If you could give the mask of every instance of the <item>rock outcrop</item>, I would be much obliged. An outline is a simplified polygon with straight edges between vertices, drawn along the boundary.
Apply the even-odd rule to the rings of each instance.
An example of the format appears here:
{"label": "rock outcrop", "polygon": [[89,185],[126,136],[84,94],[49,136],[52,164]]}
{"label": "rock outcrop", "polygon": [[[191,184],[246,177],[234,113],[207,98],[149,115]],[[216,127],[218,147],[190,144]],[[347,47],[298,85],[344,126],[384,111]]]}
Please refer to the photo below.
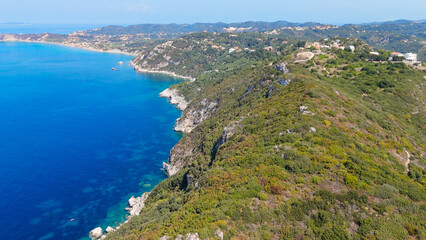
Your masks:
{"label": "rock outcrop", "polygon": [[223,240],[224,236],[224,233],[219,229],[218,228],[215,232],[216,236],[221,240]]}
{"label": "rock outcrop", "polygon": [[217,151],[221,145],[222,145],[228,141],[235,133],[236,129],[239,125],[242,119],[243,121],[244,117],[241,117],[241,119],[228,125],[229,126],[225,127],[223,132],[217,143],[216,143],[214,147],[214,151]]}
{"label": "rock outcrop", "polygon": [[179,235],[174,239],[177,240],[200,240],[198,233],[194,233],[194,234],[189,233],[185,236],[181,235]]}
{"label": "rock outcrop", "polygon": [[141,195],[143,196],[135,198],[134,196],[131,197],[128,202],[129,207],[125,209],[130,213],[129,219],[134,216],[139,215],[140,212],[145,205],[145,202],[149,195],[149,191],[145,193]]}
{"label": "rock outcrop", "polygon": [[170,102],[171,103],[177,105],[177,108],[182,111],[186,109],[189,103],[188,103],[182,95],[180,95],[177,89],[172,89],[168,88],[159,94],[162,97],[168,98]]}
{"label": "rock outcrop", "polygon": [[100,239],[98,238],[102,237],[103,233],[103,231],[101,227],[98,227],[89,232],[89,235],[91,239]]}
{"label": "rock outcrop", "polygon": [[174,165],[163,162],[163,168],[166,173],[169,177],[174,175],[175,174],[179,171],[179,170],[180,169],[175,166]]}
{"label": "rock outcrop", "polygon": [[203,121],[207,118],[211,116],[214,111],[218,108],[218,102],[210,101],[204,98],[202,101],[196,104],[192,104],[183,114],[182,117],[178,118],[175,125],[175,131],[189,133]]}
{"label": "rock outcrop", "polygon": [[289,70],[286,64],[285,63],[281,63],[276,65],[275,64],[275,68],[282,73],[285,74],[289,72]]}
{"label": "rock outcrop", "polygon": [[184,144],[180,141],[179,143],[174,146],[170,152],[168,161],[167,163],[163,163],[163,168],[166,172],[169,177],[173,176],[175,174],[186,165],[191,164],[192,160],[194,156],[193,154],[196,150],[197,146],[195,142],[189,137],[186,140],[185,144]]}
{"label": "rock outcrop", "polygon": [[185,240],[200,240],[198,233],[194,233],[194,234],[189,233],[188,235],[187,233]]}
{"label": "rock outcrop", "polygon": [[109,226],[106,228],[106,232],[109,233],[115,231],[114,228],[113,228]]}

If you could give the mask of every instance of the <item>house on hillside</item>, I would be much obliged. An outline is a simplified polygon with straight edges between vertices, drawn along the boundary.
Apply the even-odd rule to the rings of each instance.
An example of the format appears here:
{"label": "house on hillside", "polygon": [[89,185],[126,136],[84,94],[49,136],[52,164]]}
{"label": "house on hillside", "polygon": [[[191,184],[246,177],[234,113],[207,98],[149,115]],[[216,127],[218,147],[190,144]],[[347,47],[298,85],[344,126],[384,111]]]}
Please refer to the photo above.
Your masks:
{"label": "house on hillside", "polygon": [[404,57],[404,54],[397,52],[391,52],[391,56],[394,57],[395,56],[400,57]]}
{"label": "house on hillside", "polygon": [[415,53],[405,53],[404,55],[405,59],[405,63],[410,64],[421,64],[421,61],[418,61],[417,54]]}
{"label": "house on hillside", "polygon": [[405,57],[407,61],[412,62],[417,62],[417,54],[413,53],[405,53],[404,56]]}
{"label": "house on hillside", "polygon": [[274,51],[274,48],[271,46],[266,46],[268,47],[264,47],[263,50],[265,51],[269,51],[270,52]]}

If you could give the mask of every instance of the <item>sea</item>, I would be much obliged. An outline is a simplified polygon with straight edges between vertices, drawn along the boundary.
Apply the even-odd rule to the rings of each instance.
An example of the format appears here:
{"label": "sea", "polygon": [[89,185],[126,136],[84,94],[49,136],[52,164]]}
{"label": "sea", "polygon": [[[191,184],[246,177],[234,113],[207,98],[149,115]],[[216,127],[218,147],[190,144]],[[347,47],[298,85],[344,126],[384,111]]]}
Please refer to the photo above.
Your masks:
{"label": "sea", "polygon": [[182,136],[173,131],[173,125],[180,112],[165,99],[158,96],[160,92],[181,80],[162,75],[143,74],[135,72],[130,64],[132,56],[96,52],[49,44],[14,42],[0,42],[0,239],[88,239],[89,231],[99,226],[104,229],[108,226],[114,227],[125,221],[127,201],[131,196],[138,196],[150,190],[167,176],[161,169],[163,161],[167,161],[170,150]]}

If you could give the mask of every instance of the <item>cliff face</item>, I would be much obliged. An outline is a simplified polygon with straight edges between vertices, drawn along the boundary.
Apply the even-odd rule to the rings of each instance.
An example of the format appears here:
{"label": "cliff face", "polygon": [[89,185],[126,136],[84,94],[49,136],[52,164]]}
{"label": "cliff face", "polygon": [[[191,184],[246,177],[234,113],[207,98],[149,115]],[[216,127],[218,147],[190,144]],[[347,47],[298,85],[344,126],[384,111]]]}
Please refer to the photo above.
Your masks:
{"label": "cliff face", "polygon": [[[204,99],[200,101],[194,101],[190,104],[179,94],[177,89],[165,89],[160,95],[160,96],[169,98],[172,104],[177,104],[177,108],[183,111],[181,117],[176,120],[175,131],[186,133],[189,133],[217,110],[218,106],[217,102]],[[199,145],[199,144],[192,141],[192,135],[187,135],[171,150],[168,162],[163,164],[163,168],[169,176],[173,176],[175,174],[181,169],[189,165],[192,161],[193,155]]]}
{"label": "cliff face", "polygon": [[189,133],[203,121],[214,113],[218,107],[218,103],[213,101],[209,101],[206,99],[194,103],[189,106],[189,108],[184,111],[182,115],[176,122],[174,130],[180,132]]}
{"label": "cliff face", "polygon": [[172,89],[168,88],[159,94],[162,97],[168,98],[171,104],[175,104],[179,110],[183,111],[187,108],[188,104],[188,103],[183,96],[179,94],[177,89]]}

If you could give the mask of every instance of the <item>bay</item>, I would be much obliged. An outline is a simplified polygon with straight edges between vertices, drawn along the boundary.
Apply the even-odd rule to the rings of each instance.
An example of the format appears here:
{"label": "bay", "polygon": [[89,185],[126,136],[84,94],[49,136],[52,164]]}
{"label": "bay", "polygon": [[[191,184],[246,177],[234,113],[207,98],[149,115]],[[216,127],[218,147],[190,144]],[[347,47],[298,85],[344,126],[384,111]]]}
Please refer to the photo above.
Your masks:
{"label": "bay", "polygon": [[32,43],[0,42],[0,239],[86,239],[90,230],[98,226],[104,229],[108,226],[115,226],[124,221],[126,216],[125,208],[128,198],[150,190],[166,177],[161,168],[162,162],[167,160],[169,151],[182,136],[173,131],[174,121],[181,113],[157,94],[179,80],[165,76],[136,73],[130,65],[131,56],[95,52],[56,45]]}

